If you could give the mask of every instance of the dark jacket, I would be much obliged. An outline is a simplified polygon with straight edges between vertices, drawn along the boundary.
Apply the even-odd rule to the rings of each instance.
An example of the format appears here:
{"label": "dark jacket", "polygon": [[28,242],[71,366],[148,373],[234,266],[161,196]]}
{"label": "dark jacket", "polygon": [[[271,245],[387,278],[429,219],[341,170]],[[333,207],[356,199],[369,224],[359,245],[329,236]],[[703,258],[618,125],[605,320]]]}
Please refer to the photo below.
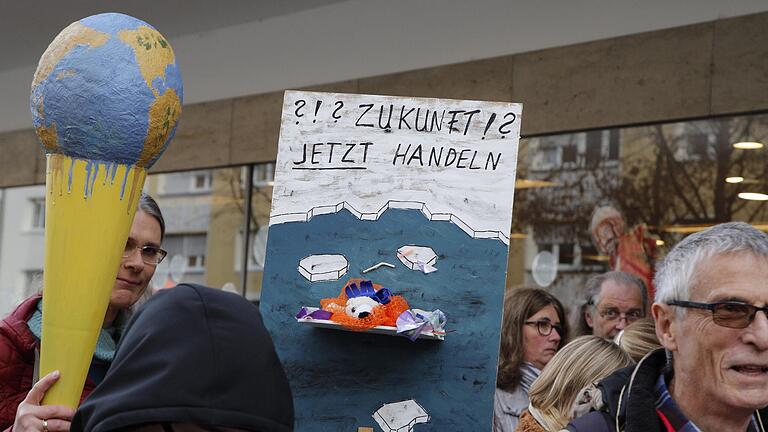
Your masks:
{"label": "dark jacket", "polygon": [[[603,394],[606,399],[606,411],[594,411],[571,421],[567,427],[570,432],[616,432],[618,424],[618,430],[628,432],[665,432],[666,428],[657,415],[655,406],[656,398],[654,388],[659,376],[668,370],[665,349],[660,349],[647,354],[636,366],[618,370],[601,382]],[[763,409],[756,413],[764,419],[768,419],[768,415]]]}
{"label": "dark jacket", "polygon": [[106,377],[77,412],[72,422],[71,432],[85,431],[90,432],[112,431],[144,423],[190,423],[258,431],[292,431],[294,418],[292,399],[287,379],[274,349],[272,341],[263,324],[258,308],[239,296],[214,289],[183,283],[174,288],[161,291],[140,308],[128,325]]}
{"label": "dark jacket", "polygon": [[[0,322],[0,430],[11,430],[14,422],[17,408],[32,387],[36,355],[40,348],[40,342],[29,329],[27,322],[32,316],[42,295],[35,295],[25,300],[10,314]],[[81,398],[84,399],[93,389],[95,385],[91,379],[87,379]]]}

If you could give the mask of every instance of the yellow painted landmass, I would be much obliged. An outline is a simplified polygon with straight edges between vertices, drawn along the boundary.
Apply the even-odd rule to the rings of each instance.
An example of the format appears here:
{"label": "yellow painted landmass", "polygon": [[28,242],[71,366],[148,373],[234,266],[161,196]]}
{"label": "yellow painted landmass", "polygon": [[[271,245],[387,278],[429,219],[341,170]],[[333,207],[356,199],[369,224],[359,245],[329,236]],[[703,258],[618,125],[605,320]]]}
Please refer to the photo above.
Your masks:
{"label": "yellow painted landmass", "polygon": [[[46,150],[46,153],[57,153],[59,148],[56,124],[52,123],[48,128],[42,124],[35,129],[38,136],[43,146]],[[42,94],[34,93],[33,91],[33,98],[35,109],[37,110],[38,116],[42,123],[45,119],[44,114],[44,100]]]}
{"label": "yellow painted landmass", "polygon": [[138,159],[137,166],[144,167],[149,161],[155,157],[162,148],[168,137],[169,133],[177,123],[181,113],[181,103],[179,98],[175,91],[169,88],[151,104],[149,111],[149,126],[143,149]]}
{"label": "yellow painted landmass", "polygon": [[47,152],[57,152],[58,148],[58,141],[56,128],[56,124],[54,123],[47,127],[42,125],[36,128],[36,132],[39,138]]}
{"label": "yellow painted landmass", "polygon": [[66,69],[68,70],[60,71],[57,75],[55,79],[57,80],[55,81],[61,80],[61,79],[75,76],[77,74],[75,70],[73,69]]}
{"label": "yellow painted landmass", "polygon": [[165,78],[165,71],[167,66],[175,63],[175,57],[172,48],[165,38],[156,30],[147,26],[142,26],[134,30],[125,30],[118,32],[118,37],[133,49],[142,75],[147,85],[152,91],[157,98],[158,92],[152,85],[152,80],[156,77],[160,77]]}
{"label": "yellow painted landmass", "polygon": [[86,45],[95,48],[107,42],[110,37],[110,35],[85,26],[79,22],[75,22],[67,27],[53,40],[44,53],[40,60],[32,82],[32,88],[34,88],[47,78],[61,59],[77,45]]}

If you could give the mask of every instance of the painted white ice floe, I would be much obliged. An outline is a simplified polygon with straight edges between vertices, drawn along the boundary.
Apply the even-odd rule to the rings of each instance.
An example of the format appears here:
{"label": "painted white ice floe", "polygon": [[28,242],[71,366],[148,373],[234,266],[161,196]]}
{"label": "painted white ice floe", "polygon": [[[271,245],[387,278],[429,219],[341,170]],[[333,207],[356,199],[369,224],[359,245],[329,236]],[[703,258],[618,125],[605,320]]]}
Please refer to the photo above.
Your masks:
{"label": "painted white ice floe", "polygon": [[425,273],[430,273],[437,270],[434,266],[437,260],[437,256],[433,249],[429,247],[413,245],[407,245],[400,247],[397,251],[397,257],[404,265],[412,270],[418,271],[422,271]]}
{"label": "painted white ice floe", "polygon": [[343,255],[337,254],[319,254],[317,255],[311,255],[302,259],[299,263],[298,270],[302,276],[311,282],[339,280],[348,270],[349,264],[347,259]]}
{"label": "painted white ice floe", "polygon": [[430,416],[414,399],[399,402],[386,404],[376,411],[372,416],[376,421],[384,432],[411,432],[415,424],[429,422]]}

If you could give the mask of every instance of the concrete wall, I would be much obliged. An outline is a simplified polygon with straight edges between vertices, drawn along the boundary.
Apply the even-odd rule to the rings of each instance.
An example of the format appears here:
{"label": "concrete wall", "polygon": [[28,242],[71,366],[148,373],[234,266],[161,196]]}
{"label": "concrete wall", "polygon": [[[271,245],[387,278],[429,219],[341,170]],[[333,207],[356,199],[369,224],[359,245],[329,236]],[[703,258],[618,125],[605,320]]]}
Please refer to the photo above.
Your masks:
{"label": "concrete wall", "polygon": [[[562,47],[311,87],[310,90],[523,102],[523,134],[531,135],[610,126],[634,124],[764,110],[768,107],[768,56],[768,12],[752,15]],[[268,161],[275,159],[282,95],[279,91],[262,94],[187,105],[174,141],[152,172],[165,172]],[[45,163],[30,129],[0,133],[0,187],[43,183]]]}

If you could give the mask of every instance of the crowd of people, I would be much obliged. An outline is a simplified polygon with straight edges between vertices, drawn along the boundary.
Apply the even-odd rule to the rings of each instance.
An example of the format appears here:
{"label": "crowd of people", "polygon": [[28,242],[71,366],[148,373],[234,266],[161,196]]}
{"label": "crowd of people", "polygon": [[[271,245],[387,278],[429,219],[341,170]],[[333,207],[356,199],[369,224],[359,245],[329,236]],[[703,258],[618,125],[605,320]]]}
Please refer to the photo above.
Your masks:
{"label": "crowd of people", "polygon": [[[494,432],[566,431],[581,432],[765,431],[768,418],[768,235],[747,224],[737,222],[720,224],[682,239],[658,264],[654,278],[655,296],[649,300],[644,280],[628,273],[614,271],[592,277],[583,289],[584,296],[573,317],[577,337],[564,344],[569,338],[560,303],[544,290],[535,288],[512,289],[505,306],[494,416]],[[520,298],[537,297],[553,299],[529,309],[518,308]],[[524,326],[535,326],[541,338],[550,334],[547,346]],[[515,350],[504,346],[518,340],[523,346]],[[526,355],[546,348],[547,356]],[[517,374],[510,374],[510,367],[517,367]],[[510,381],[509,375],[523,378]],[[554,316],[545,310],[558,311]]]}
{"label": "crowd of people", "polygon": [[[768,235],[747,224],[737,222],[718,225],[684,238],[658,263],[654,280],[655,294],[652,299],[642,278],[616,270],[592,277],[582,289],[583,296],[570,319],[563,304],[551,293],[541,288],[512,288],[505,298],[494,407],[493,432],[588,431],[606,432],[701,431],[765,431],[768,411]],[[161,247],[165,228],[163,217],[152,197],[142,195],[124,252],[78,410],[63,406],[41,404],[44,396],[59,377],[58,371],[38,378],[43,288],[0,322],[0,431],[25,432],[162,430],[291,431],[295,420],[290,386],[256,306],[234,294],[194,285],[183,285],[153,296],[134,314],[134,306],[143,297],[156,266],[167,255]]]}

